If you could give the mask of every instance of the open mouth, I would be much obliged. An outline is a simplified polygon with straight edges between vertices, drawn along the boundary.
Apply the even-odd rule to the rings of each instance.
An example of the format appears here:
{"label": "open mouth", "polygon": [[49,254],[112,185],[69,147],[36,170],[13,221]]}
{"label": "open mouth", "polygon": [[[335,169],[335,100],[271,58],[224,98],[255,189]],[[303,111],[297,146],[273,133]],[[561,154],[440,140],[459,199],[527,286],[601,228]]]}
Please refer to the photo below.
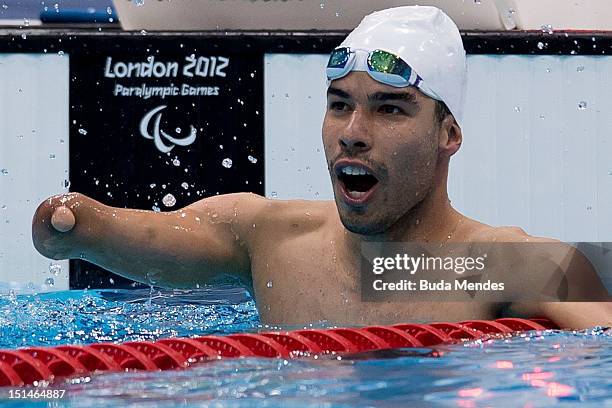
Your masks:
{"label": "open mouth", "polygon": [[374,188],[378,182],[378,179],[367,170],[365,168],[357,166],[347,166],[341,168],[338,177],[344,191],[348,197],[357,200],[364,199]]}

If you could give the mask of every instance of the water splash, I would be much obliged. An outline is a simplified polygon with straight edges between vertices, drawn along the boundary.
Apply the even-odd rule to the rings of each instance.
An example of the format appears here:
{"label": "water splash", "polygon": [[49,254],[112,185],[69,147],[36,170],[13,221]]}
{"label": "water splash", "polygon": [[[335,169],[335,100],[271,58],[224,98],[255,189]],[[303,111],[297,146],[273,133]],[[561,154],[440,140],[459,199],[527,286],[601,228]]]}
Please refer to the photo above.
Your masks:
{"label": "water splash", "polygon": [[0,348],[69,344],[87,344],[103,341],[121,341],[150,340],[173,336],[190,336],[206,333],[227,333],[252,329],[259,323],[253,299],[242,289],[225,285],[194,290],[158,290],[151,300],[149,308],[145,305],[148,299],[149,289],[113,290],[62,291],[37,295],[18,295],[11,300],[10,293],[0,297]]}
{"label": "water splash", "polygon": [[49,266],[49,273],[55,276],[59,276],[62,271],[62,268],[60,264],[54,264],[52,262]]}

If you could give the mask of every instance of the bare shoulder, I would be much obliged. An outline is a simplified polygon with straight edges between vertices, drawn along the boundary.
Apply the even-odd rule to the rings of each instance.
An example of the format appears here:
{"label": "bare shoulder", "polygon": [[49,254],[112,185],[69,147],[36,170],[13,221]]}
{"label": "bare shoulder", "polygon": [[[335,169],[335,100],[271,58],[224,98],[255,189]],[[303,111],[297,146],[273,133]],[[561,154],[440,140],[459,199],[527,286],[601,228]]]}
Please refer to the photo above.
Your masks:
{"label": "bare shoulder", "polygon": [[560,241],[550,238],[530,235],[524,230],[517,226],[502,226],[496,227],[492,226],[472,220],[469,220],[470,226],[471,227],[466,235],[466,241],[473,242],[537,242],[560,243]]}
{"label": "bare shoulder", "polygon": [[270,229],[276,233],[291,232],[297,232],[301,233],[318,229],[330,222],[337,211],[333,201],[287,200],[268,199],[264,198],[257,213],[252,215],[255,222],[259,222],[263,228]]}
{"label": "bare shoulder", "polygon": [[251,193],[235,193],[210,197],[199,201],[188,207],[219,223],[230,223],[235,231],[245,237],[264,232],[279,237],[285,232],[303,232],[307,230],[319,228],[330,220],[331,216],[335,214],[336,210],[333,201],[284,200],[270,199]]}

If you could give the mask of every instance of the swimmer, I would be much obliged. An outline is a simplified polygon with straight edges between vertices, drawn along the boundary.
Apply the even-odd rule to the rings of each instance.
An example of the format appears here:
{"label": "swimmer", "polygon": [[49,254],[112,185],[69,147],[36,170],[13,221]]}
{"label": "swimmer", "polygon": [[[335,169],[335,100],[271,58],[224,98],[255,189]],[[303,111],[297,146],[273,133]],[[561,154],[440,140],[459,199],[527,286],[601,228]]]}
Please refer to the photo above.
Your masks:
{"label": "swimmer", "polygon": [[212,196],[175,211],[163,213],[110,207],[78,193],[52,197],[40,204],[33,218],[33,243],[39,252],[50,259],[82,258],[131,280],[168,288],[193,288],[213,282],[226,275],[239,278],[252,290],[264,323],[295,324],[322,321],[343,325],[384,324],[412,321],[458,321],[468,319],[494,319],[503,315],[548,317],[561,327],[578,328],[612,324],[611,303],[545,303],[539,302],[506,304],[473,302],[362,302],[360,290],[360,243],[369,241],[408,242],[557,242],[549,239],[531,237],[518,227],[492,227],[467,217],[455,210],[448,199],[447,182],[450,159],[461,147],[466,73],[466,58],[459,31],[450,18],[439,9],[431,7],[397,7],[368,15],[331,55],[326,71],[328,79],[327,105],[322,132],[326,158],[334,190],[335,201],[270,200],[254,194],[242,193]]}

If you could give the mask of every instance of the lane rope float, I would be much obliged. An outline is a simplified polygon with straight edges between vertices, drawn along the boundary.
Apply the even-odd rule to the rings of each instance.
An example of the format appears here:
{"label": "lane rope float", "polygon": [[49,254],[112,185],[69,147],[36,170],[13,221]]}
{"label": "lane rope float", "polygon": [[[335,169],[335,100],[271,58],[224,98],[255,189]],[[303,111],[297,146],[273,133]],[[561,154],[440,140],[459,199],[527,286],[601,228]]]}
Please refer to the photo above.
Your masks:
{"label": "lane rope float", "polygon": [[118,344],[112,343],[98,343],[87,345],[66,345],[50,347],[33,347],[0,350],[0,386],[23,386],[35,384],[40,381],[53,381],[73,377],[80,377],[106,371],[160,370],[184,369],[195,363],[222,358],[255,357],[280,358],[295,358],[309,355],[346,354],[397,348],[424,347],[481,339],[493,335],[502,335],[525,331],[558,329],[553,323],[545,319],[502,318],[493,321],[485,320],[469,320],[456,323],[442,322],[427,324],[398,324],[390,326],[373,326],[357,328],[308,329],[291,331],[248,333],[239,333],[222,336],[204,336],[188,338],[166,338],[155,341],[132,341]]}

